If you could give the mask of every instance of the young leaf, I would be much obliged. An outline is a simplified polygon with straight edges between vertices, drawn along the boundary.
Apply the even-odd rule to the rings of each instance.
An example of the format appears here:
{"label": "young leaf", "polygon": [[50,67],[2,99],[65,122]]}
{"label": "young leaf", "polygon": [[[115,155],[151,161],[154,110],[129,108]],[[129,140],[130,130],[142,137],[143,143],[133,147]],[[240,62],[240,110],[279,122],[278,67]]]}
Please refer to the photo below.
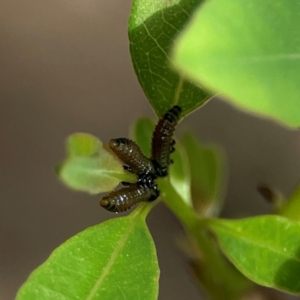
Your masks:
{"label": "young leaf", "polygon": [[222,250],[233,263],[246,277],[259,284],[292,293],[300,293],[300,276],[300,223],[278,216],[263,216],[239,220],[232,220],[212,219],[208,221],[208,225],[217,237]]}
{"label": "young leaf", "polygon": [[223,201],[226,178],[225,173],[225,161],[224,156],[220,149],[214,146],[202,145],[193,134],[185,134],[183,138],[183,144],[187,152],[191,172],[192,184],[192,193],[194,206],[196,210],[200,215],[213,216],[218,215],[222,207]]}
{"label": "young leaf", "polygon": [[100,151],[103,146],[102,142],[97,138],[90,134],[84,133],[75,133],[68,137],[66,144],[67,150],[69,157],[74,157],[79,156],[88,157],[96,154]]}
{"label": "young leaf", "polygon": [[50,300],[84,299],[88,300],[113,299],[157,300],[159,271],[154,243],[145,223],[144,216],[140,211],[146,207],[141,205],[134,213],[126,217],[112,219],[94,227],[89,228],[67,241],[54,251],[48,260],[30,275],[27,281],[18,292],[17,300]]}
{"label": "young leaf", "polygon": [[121,181],[134,182],[136,181],[136,175],[124,171],[122,164],[118,159],[105,149],[101,141],[92,135],[81,133],[76,133],[68,138],[67,143],[67,152],[69,156],[57,169],[57,172],[61,180],[67,185],[73,189],[88,192],[94,194],[109,191],[116,187]]}
{"label": "young leaf", "polygon": [[139,146],[143,154],[147,157],[151,157],[151,148],[152,136],[155,126],[155,124],[151,119],[147,118],[139,118],[132,127],[131,130],[131,135],[133,139]]}
{"label": "young leaf", "polygon": [[159,117],[162,117],[166,111],[176,104],[182,107],[183,112],[183,116],[205,103],[209,99],[209,94],[200,87],[190,82],[171,68],[171,62],[169,54],[170,50],[175,38],[181,31],[189,20],[193,11],[203,0],[185,0],[155,1],[143,0],[134,0],[129,21],[129,35],[131,56],[136,74],[141,85],[149,101]]}
{"label": "young leaf", "polygon": [[299,36],[300,32],[299,19],[300,2],[281,0],[277,1],[243,0],[210,0],[198,9],[189,25],[176,44],[174,54],[174,62],[177,67],[196,81],[203,84],[212,90],[224,93],[228,100],[242,108],[261,115],[271,117],[291,126],[300,126],[300,115],[296,107],[299,107],[300,91],[299,87],[300,75],[300,62],[299,55],[300,41]]}
{"label": "young leaf", "polygon": [[191,180],[190,167],[186,151],[181,144],[177,140],[175,147],[175,152],[171,156],[174,163],[170,165],[169,170],[170,182],[173,187],[177,192],[185,203],[191,207],[192,207],[191,190]]}

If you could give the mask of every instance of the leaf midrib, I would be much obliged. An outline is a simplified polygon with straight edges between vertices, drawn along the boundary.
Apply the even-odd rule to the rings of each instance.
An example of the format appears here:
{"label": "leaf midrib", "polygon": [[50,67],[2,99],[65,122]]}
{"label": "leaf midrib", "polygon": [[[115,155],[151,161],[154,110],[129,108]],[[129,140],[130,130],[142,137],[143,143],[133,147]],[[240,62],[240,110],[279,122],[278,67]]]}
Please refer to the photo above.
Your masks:
{"label": "leaf midrib", "polygon": [[112,253],[111,257],[98,280],[96,282],[91,291],[87,297],[86,300],[92,300],[95,295],[99,289],[105,278],[109,273],[110,270],[118,256],[118,255],[124,246],[133,228],[136,224],[136,221],[135,223],[133,219],[129,224],[129,225],[126,231],[125,229],[126,234],[122,237],[116,247]]}
{"label": "leaf midrib", "polygon": [[279,251],[282,250],[273,246],[275,245],[271,245],[267,243],[260,239],[254,238],[250,235],[243,232],[243,235],[238,231],[231,227],[227,225],[221,224],[223,225],[218,224],[214,224],[214,226],[220,227],[222,231],[226,232],[239,239],[245,241],[251,245],[252,244],[257,246],[261,248],[265,248],[274,253],[282,256],[289,259],[293,259],[298,262],[300,262],[300,258],[296,257],[289,252],[289,253],[283,251]]}

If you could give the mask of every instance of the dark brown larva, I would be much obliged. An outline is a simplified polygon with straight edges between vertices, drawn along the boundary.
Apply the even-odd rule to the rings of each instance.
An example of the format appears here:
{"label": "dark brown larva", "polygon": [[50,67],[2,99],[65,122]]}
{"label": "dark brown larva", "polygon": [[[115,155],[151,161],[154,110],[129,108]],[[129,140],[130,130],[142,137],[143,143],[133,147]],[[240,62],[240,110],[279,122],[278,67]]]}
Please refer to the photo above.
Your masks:
{"label": "dark brown larva", "polygon": [[128,187],[123,188],[111,192],[105,196],[100,200],[100,205],[109,211],[118,213],[123,212],[129,209],[136,204],[142,202],[153,201],[158,197],[159,193],[156,187],[151,188],[144,186],[139,186],[135,184]]}
{"label": "dark brown larva", "polygon": [[126,187],[111,192],[105,196],[100,201],[100,205],[109,211],[118,213],[126,211],[136,204],[141,202],[154,201],[159,195],[159,191],[156,182],[157,177],[162,177],[167,175],[168,167],[172,162],[170,158],[171,153],[175,150],[174,147],[173,133],[178,122],[181,111],[180,106],[173,106],[159,121],[155,128],[152,138],[152,155],[151,159],[146,158],[136,143],[129,139],[125,138],[111,139],[108,146],[125,165],[123,168],[138,175],[138,181],[134,184],[122,182]]}
{"label": "dark brown larva", "polygon": [[173,133],[178,122],[181,112],[181,108],[178,106],[173,106],[170,110],[166,112],[162,119],[161,118],[155,128],[152,138],[152,160],[155,166],[157,175],[162,177],[167,175],[167,171],[168,167],[172,162],[170,158],[170,154],[174,151],[174,146],[175,142],[173,139]]}
{"label": "dark brown larva", "polygon": [[154,173],[154,168],[152,162],[148,158],[144,156],[139,147],[135,142],[129,139],[125,138],[119,138],[115,139],[111,139],[109,142],[109,146],[111,149],[122,162],[128,166],[125,169],[137,174],[141,172],[146,173]]}

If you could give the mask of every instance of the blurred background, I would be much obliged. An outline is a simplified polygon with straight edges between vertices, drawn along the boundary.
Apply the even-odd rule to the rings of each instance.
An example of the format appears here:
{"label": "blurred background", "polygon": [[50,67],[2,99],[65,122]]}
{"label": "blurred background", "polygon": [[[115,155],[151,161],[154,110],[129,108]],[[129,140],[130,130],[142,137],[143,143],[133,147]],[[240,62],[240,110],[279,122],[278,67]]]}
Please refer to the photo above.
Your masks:
{"label": "blurred background", "polygon": [[[33,269],[42,263],[56,247],[70,237],[90,226],[115,216],[99,207],[98,202],[101,196],[92,196],[69,190],[60,183],[53,172],[54,167],[64,158],[64,140],[70,134],[77,131],[92,133],[105,142],[114,137],[128,136],[128,127],[141,115],[155,116],[138,83],[131,64],[127,34],[127,23],[131,1],[93,0],[50,0],[3,0],[0,4],[0,167],[0,299],[14,299],[17,290]],[[228,160],[229,179],[223,216],[232,217],[267,213],[271,209],[255,189],[259,183],[266,183],[288,195],[300,180],[300,137],[298,132],[288,130],[274,123],[241,113],[220,100],[215,99],[184,120],[179,127],[180,132],[190,127],[203,142],[215,143],[224,149]],[[188,258],[177,246],[177,241],[183,232],[179,223],[161,203],[150,214],[148,222],[156,244],[161,268],[160,300],[201,299],[200,292],[187,265]]]}

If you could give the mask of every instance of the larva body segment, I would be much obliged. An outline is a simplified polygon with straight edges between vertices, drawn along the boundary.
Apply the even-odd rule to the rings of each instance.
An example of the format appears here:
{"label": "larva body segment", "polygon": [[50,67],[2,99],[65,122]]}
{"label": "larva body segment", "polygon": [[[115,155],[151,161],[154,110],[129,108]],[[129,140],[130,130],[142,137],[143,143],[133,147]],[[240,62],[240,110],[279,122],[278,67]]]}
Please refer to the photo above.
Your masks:
{"label": "larva body segment", "polygon": [[173,134],[181,113],[181,108],[178,106],[173,106],[170,110],[166,112],[162,119],[160,119],[154,130],[152,138],[152,161],[156,169],[156,175],[162,177],[167,175],[167,171],[168,167],[172,162],[170,158],[170,154],[174,151],[174,147],[175,142],[173,139]]}
{"label": "larva body segment", "polygon": [[144,173],[154,173],[155,171],[152,162],[148,158],[144,156],[139,147],[135,142],[129,139],[125,138],[118,138],[116,139],[111,139],[109,142],[109,146],[111,149],[122,162],[128,166],[127,168],[125,165],[125,169],[132,172],[137,174],[141,172]]}
{"label": "larva body segment", "polygon": [[104,208],[109,211],[118,213],[123,212],[129,209],[136,204],[142,202],[152,201],[156,199],[159,195],[159,193],[156,187],[150,188],[143,186],[139,186],[135,184],[128,187],[117,190],[111,192],[105,196],[100,200],[100,205]]}

